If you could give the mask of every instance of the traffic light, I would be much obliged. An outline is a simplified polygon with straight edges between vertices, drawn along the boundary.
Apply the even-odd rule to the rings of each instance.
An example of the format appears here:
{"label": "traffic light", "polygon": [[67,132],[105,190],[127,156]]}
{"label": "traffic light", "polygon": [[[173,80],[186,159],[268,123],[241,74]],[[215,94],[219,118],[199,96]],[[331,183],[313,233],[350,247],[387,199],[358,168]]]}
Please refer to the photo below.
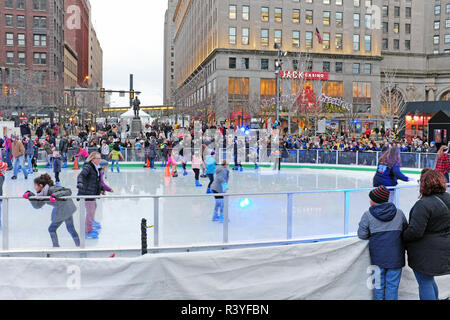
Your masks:
{"label": "traffic light", "polygon": [[130,91],[130,98],[132,101],[135,97],[135,93],[133,89],[131,90]]}
{"label": "traffic light", "polygon": [[13,95],[16,96],[17,95],[16,88],[14,88],[13,91]]}
{"label": "traffic light", "polygon": [[8,86],[5,85],[4,88],[4,95],[7,96],[8,94]]}
{"label": "traffic light", "polygon": [[105,98],[105,88],[101,88],[101,93],[100,94],[101,98]]}

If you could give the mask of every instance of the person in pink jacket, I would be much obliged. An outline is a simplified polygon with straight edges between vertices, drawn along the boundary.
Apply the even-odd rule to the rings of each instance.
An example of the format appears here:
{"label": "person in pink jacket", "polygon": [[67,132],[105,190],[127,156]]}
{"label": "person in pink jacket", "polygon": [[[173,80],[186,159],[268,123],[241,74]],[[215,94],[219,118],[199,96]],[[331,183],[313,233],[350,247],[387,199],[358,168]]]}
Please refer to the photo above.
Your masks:
{"label": "person in pink jacket", "polygon": [[174,158],[171,152],[169,154],[167,165],[172,172],[171,171],[171,176],[176,177],[178,176],[177,171],[177,163]]}
{"label": "person in pink jacket", "polygon": [[205,165],[201,157],[198,152],[195,152],[195,153],[192,159],[192,168],[194,172],[195,176],[195,183],[196,187],[202,187],[202,186],[199,182],[199,178],[201,166],[205,170],[206,170]]}
{"label": "person in pink jacket", "polygon": [[86,161],[86,160],[89,156],[89,154],[87,150],[86,151],[86,147],[82,147],[84,148],[81,148],[79,152],[75,157],[78,158],[81,156],[83,157],[85,161]]}

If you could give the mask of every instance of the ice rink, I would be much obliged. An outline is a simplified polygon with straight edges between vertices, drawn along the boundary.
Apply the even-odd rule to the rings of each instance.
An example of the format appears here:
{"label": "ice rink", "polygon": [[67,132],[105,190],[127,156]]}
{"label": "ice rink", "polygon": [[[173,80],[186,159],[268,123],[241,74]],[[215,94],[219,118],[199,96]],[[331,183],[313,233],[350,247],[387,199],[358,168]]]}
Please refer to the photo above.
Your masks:
{"label": "ice rink", "polygon": [[[256,170],[246,168],[243,172],[230,171],[229,193],[256,193],[371,188],[373,172],[314,169],[283,169],[280,173],[267,168]],[[221,243],[223,238],[223,225],[211,220],[215,202],[214,197],[198,197],[161,198],[159,204],[159,246],[194,245],[216,243]],[[229,208],[229,242],[285,240],[287,227],[287,196],[283,195],[231,197]],[[153,199],[105,199],[97,200],[98,207],[95,219],[102,224],[98,240],[86,240],[86,248],[140,248],[141,244],[140,226],[142,218],[146,218],[149,225],[153,225]],[[326,192],[328,193],[298,194],[293,196],[293,214],[292,235],[294,239],[308,237],[344,234],[344,208],[345,198],[343,192]],[[120,173],[107,171],[106,183],[115,190],[114,195],[205,195],[208,178],[201,179],[202,188],[195,188],[193,172],[188,169],[188,175],[175,178],[164,178],[164,170],[158,166],[157,170],[142,168],[121,169]],[[47,206],[39,210],[33,209],[27,200],[10,200],[9,207],[9,246],[10,250],[23,249],[51,249],[51,241],[47,230],[50,223],[51,208]],[[368,191],[356,191],[350,193],[349,233],[356,232],[360,217],[369,205]],[[26,181],[21,173],[18,180],[14,181],[10,179],[12,173],[8,172],[4,186],[4,195],[9,196],[21,196],[26,190],[33,190],[33,178],[46,171],[53,177],[53,172],[41,169]],[[400,190],[400,207],[408,217],[410,209],[418,198],[418,188]],[[65,168],[61,174],[62,185],[71,188],[76,196],[76,178],[80,171]],[[63,225],[57,230],[61,247],[68,248],[75,248],[71,238]],[[148,229],[148,247],[153,246],[153,229]],[[75,227],[79,231],[79,212],[74,215]],[[400,181],[400,185],[414,185],[414,182],[404,183]],[[416,180],[418,175],[408,175]]]}

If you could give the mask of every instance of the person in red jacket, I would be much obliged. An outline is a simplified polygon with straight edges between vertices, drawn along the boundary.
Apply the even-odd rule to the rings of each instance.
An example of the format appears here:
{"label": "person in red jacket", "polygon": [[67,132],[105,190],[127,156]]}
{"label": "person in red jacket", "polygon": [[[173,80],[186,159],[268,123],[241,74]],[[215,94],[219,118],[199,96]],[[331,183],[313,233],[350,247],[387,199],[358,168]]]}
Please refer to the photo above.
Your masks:
{"label": "person in red jacket", "polygon": [[438,156],[436,164],[436,171],[441,172],[445,177],[448,184],[449,182],[450,162],[449,154],[445,151],[448,151],[448,149],[445,145],[440,148],[438,152]]}

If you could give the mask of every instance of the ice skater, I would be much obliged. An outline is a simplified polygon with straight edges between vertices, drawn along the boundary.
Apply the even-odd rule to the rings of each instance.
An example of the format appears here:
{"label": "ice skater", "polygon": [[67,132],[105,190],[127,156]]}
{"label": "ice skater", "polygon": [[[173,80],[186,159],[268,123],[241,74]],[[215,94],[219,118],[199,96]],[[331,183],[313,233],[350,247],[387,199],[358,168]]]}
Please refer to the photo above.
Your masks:
{"label": "ice skater", "polygon": [[[229,171],[227,162],[224,160],[222,163],[221,167],[216,169],[215,174],[214,180],[211,186],[212,192],[215,194],[225,194],[228,190]],[[214,213],[212,221],[218,221],[223,224],[224,218],[224,196],[215,196],[215,204]]]}
{"label": "ice skater", "polygon": [[60,186],[60,180],[59,176],[62,169],[62,160],[60,155],[58,151],[55,150],[53,153],[53,158],[52,163],[53,167],[53,171],[55,175],[55,184],[56,186]]}
{"label": "ice skater", "polygon": [[120,160],[124,161],[124,158],[120,150],[120,148],[118,144],[115,144],[113,148],[113,149],[109,155],[109,157],[111,160],[111,172],[113,172],[114,166],[116,163],[117,173],[120,173],[119,163],[119,159]]}
{"label": "ice skater", "polygon": [[196,187],[201,187],[203,186],[199,183],[200,169],[201,167],[205,168],[205,165],[198,151],[197,150],[192,158],[192,168],[194,172],[195,176],[195,183]]}
{"label": "ice skater", "polygon": [[207,187],[207,194],[213,193],[211,189],[211,186],[214,180],[214,175],[216,168],[215,151],[212,151],[210,156],[207,157],[205,161],[206,163],[206,174],[210,181]]}
{"label": "ice skater", "polygon": [[[97,152],[93,152],[88,158],[82,170],[78,176],[77,180],[78,196],[98,196],[105,193],[105,189],[101,183],[100,168],[99,164],[101,161],[101,154]],[[95,212],[97,207],[95,198],[85,200],[86,214],[85,228],[86,232],[86,239],[98,239],[98,231],[93,229],[93,222],[95,219]]]}
{"label": "ice skater", "polygon": [[[36,196],[32,191],[28,191],[22,196],[26,199],[30,200],[32,206],[36,209],[40,209],[46,204],[47,204],[53,207],[51,218],[51,223],[48,229],[54,247],[59,247],[59,243],[57,234],[57,230],[63,222],[65,223],[68,231],[71,235],[77,247],[80,247],[80,240],[78,234],[75,229],[73,219],[73,215],[77,209],[72,199],[62,199],[60,198],[71,196],[72,192],[70,189],[57,186],[55,186],[51,178],[48,174],[44,174],[34,180],[34,187],[36,192]],[[36,199],[36,197],[50,197],[50,200],[44,200]]]}
{"label": "ice skater", "polygon": [[[5,174],[8,169],[8,164],[0,160],[0,197],[3,196],[3,186],[5,179]],[[1,224],[2,218],[1,220],[1,215],[2,199],[0,199],[0,231],[2,226]]]}
{"label": "ice skater", "polygon": [[169,172],[171,177],[178,177],[177,168],[177,163],[173,156],[171,151],[170,150],[168,157],[167,168],[168,166]]}

